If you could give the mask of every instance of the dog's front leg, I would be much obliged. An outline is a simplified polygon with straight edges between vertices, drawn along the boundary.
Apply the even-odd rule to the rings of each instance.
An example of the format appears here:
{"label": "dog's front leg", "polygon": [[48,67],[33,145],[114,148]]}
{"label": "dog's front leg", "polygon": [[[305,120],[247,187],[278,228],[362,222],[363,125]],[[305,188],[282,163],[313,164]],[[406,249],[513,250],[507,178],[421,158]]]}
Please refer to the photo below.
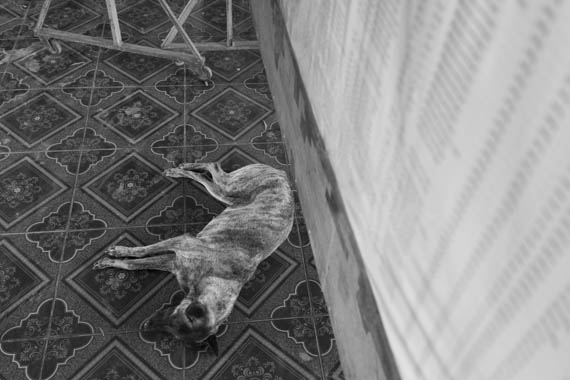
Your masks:
{"label": "dog's front leg", "polygon": [[[222,202],[228,205],[232,205],[234,201],[228,196],[222,177],[228,175],[217,164],[209,163],[188,163],[179,165],[179,167],[167,169],[162,173],[166,176],[174,178],[190,178],[202,184],[211,195]],[[196,169],[209,171],[212,176],[213,181],[206,177],[204,174],[192,171],[192,169]]]}
{"label": "dog's front leg", "polygon": [[149,245],[136,247],[115,246],[108,248],[105,252],[108,256],[115,257],[132,257],[141,258],[150,255],[182,247],[188,248],[193,244],[199,244],[199,241],[195,237],[185,234]]}
{"label": "dog's front leg", "polygon": [[102,269],[112,267],[127,270],[146,270],[144,269],[166,271],[172,272],[175,268],[175,255],[168,255],[163,255],[146,258],[132,259],[120,259],[104,258],[94,263],[93,269]]}

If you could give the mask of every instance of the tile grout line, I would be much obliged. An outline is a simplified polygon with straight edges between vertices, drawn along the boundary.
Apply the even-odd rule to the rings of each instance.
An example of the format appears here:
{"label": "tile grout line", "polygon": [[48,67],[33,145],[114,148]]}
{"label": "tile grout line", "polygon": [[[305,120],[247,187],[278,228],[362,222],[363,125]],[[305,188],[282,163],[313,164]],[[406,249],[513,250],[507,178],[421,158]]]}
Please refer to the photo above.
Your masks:
{"label": "tile grout line", "polygon": [[[144,330],[139,329],[126,329],[124,330],[119,330],[115,331],[107,330],[99,330],[102,332],[95,332],[91,334],[72,334],[52,335],[42,339],[47,340],[53,340],[65,338],[83,337],[92,336],[94,337],[99,336],[105,336],[110,335],[115,336],[119,336],[138,333]],[[254,324],[262,324],[274,321],[297,320],[304,317],[295,316],[290,317],[274,318],[264,318],[240,321],[235,321],[224,323],[226,325],[230,326],[234,325],[236,326]],[[12,339],[5,339],[1,342],[17,342],[34,340],[30,338],[16,338]],[[316,317],[327,317],[329,314],[317,314]]]}
{"label": "tile grout line", "polygon": [[[70,199],[70,207],[66,224],[63,241],[57,273],[55,279],[54,292],[48,324],[48,337],[51,333],[54,315],[55,305],[59,290],[62,285],[62,273],[64,264],[63,260],[65,252],[66,243],[69,235],[74,202],[79,181],[79,167],[83,154],[84,153],[80,152],[75,174],[75,179]],[[88,106],[83,127],[82,145],[84,143],[86,128],[91,110]],[[94,75],[91,89],[89,105],[93,98],[94,88],[96,76]],[[99,60],[101,52],[100,47],[98,51],[95,73],[99,64]],[[43,372],[43,362],[45,359],[45,351],[42,360],[42,367],[41,371]],[[46,342],[46,351],[47,349],[47,340]]]}
{"label": "tile grout line", "polygon": [[[40,340],[44,340],[45,344],[42,351],[40,365],[40,378],[43,378],[43,374],[45,366],[47,352],[48,350],[48,343],[47,339],[38,339]],[[54,310],[55,304],[55,288],[54,291],[54,296],[52,299],[51,303],[50,316],[48,321],[47,336],[43,338],[49,337],[49,333],[51,328],[51,317]],[[30,10],[29,5],[24,14],[23,18],[21,24],[20,24],[17,37],[20,37],[23,27],[26,23]],[[8,61],[4,70],[3,76],[7,72],[8,68],[13,63],[10,61]],[[13,47],[16,47],[16,41]]]}
{"label": "tile grout line", "polygon": [[311,322],[313,326],[313,330],[318,354],[320,367],[321,371],[321,375],[322,379],[325,379],[325,374],[321,350],[318,338],[318,332],[316,326],[316,320],[318,313],[315,312],[315,308],[313,304],[312,298],[312,294],[309,285],[309,279],[307,267],[308,265],[304,247],[302,243],[302,239],[299,226],[299,222],[297,219],[296,224],[299,242],[300,242],[303,261],[303,265],[305,270],[305,277],[307,290],[309,297],[309,303],[311,311]]}
{"label": "tile grout line", "polygon": [[[33,154],[51,152],[62,153],[66,152],[71,153],[79,153],[97,151],[107,151],[114,150],[112,148],[89,149],[85,148],[80,148],[76,149],[62,149],[50,150],[45,149],[31,150],[21,150],[11,151],[10,154]],[[184,145],[173,145],[168,148],[197,148],[210,147],[214,144],[205,145],[197,144],[190,145],[186,144]],[[246,143],[224,143],[218,144],[218,146],[225,147],[247,147],[252,146],[250,142]],[[126,146],[124,147],[120,147],[114,148],[115,151],[130,151],[135,150],[135,146]],[[258,143],[264,145],[270,145],[275,144],[286,145],[282,142],[269,142],[267,143]],[[284,166],[291,167],[291,164],[283,164],[279,163],[280,166]]]}

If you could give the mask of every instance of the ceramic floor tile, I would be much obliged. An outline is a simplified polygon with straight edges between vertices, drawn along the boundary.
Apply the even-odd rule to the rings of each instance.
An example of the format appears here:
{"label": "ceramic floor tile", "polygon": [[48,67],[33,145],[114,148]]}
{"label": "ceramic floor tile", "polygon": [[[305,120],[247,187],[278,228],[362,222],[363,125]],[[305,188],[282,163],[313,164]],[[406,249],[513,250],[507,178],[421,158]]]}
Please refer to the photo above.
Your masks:
{"label": "ceramic floor tile", "polygon": [[[102,61],[99,69],[102,71],[97,75],[110,77],[114,78],[115,82],[96,82],[96,86],[119,86],[119,84],[126,86],[151,86],[170,75],[174,74],[178,68],[172,59],[163,58],[127,52],[120,52],[113,54],[107,54],[110,56]],[[160,47],[145,39],[141,39],[133,42],[137,45],[155,48]]]}
{"label": "ceramic floor tile", "polygon": [[[145,226],[147,222],[175,200],[183,195],[183,184],[174,179],[165,176],[161,173],[166,168],[161,159],[149,153],[148,146],[141,150],[127,149],[117,150],[83,173],[79,178],[78,187],[75,194],[75,202],[82,204],[105,222],[104,228],[127,226]],[[91,160],[91,155],[96,152],[85,152],[82,156],[82,160],[86,159]]]}
{"label": "ceramic floor tile", "polygon": [[245,376],[253,371],[267,378],[280,378],[284,380],[297,380],[320,379],[322,374],[319,356],[313,354],[316,342],[312,320],[310,318],[306,320],[291,320],[286,328],[296,328],[296,334],[293,338],[288,336],[288,332],[279,329],[284,326],[274,326],[273,322],[258,322],[243,324],[229,324],[227,334],[218,338],[220,357],[202,374],[186,370],[186,379],[233,379],[240,376]]}
{"label": "ceramic floor tile", "polygon": [[[282,136],[267,136],[276,120],[277,116],[271,105],[259,101],[259,96],[253,96],[250,90],[245,91],[243,86],[236,91],[235,87],[221,86],[216,86],[212,93],[200,98],[194,103],[185,105],[186,123],[196,127],[218,141],[219,144],[249,144],[253,138],[258,137],[256,143],[271,142],[277,142]],[[268,129],[265,136],[261,134]],[[268,137],[273,141],[267,141]]]}
{"label": "ceramic floor tile", "polygon": [[114,334],[124,332],[136,332],[142,329],[141,324],[157,310],[170,300],[171,296],[179,291],[179,287],[172,274],[165,272],[150,270],[129,271],[113,268],[94,270],[92,265],[100,259],[107,256],[105,252],[108,248],[116,245],[131,246],[140,246],[154,243],[159,240],[150,234],[143,228],[132,228],[130,229],[111,229],[105,230],[103,236],[92,243],[89,247],[69,261],[62,265],[61,272],[62,283],[58,289],[58,297],[63,299],[74,308],[90,316],[92,323],[96,330],[105,334]]}
{"label": "ceramic floor tile", "polygon": [[[38,152],[29,154],[13,153],[1,155],[0,186],[0,233],[5,232],[13,233],[17,232],[32,231],[34,224],[40,222],[44,216],[54,211],[62,204],[70,201],[75,183],[75,173],[69,173],[46,157],[44,152]],[[51,226],[45,226],[51,230],[57,230]],[[61,223],[66,224],[62,219]]]}
{"label": "ceramic floor tile", "polygon": [[30,90],[26,84],[19,82],[19,78],[14,76],[10,73],[5,73],[2,78],[7,78],[12,88],[5,91],[0,90],[0,145],[7,147],[11,152],[44,151],[48,146],[57,142],[64,136],[72,131],[84,127],[87,110],[82,107],[60,90],[56,89],[46,90]]}
{"label": "ceramic floor tile", "polygon": [[[21,82],[27,85],[32,89],[41,88],[67,88],[69,83],[73,83],[87,72],[95,69],[98,50],[94,52],[89,48],[82,45],[66,42],[60,42],[62,52],[58,54],[54,54],[38,42],[33,42],[40,45],[33,45],[34,48],[33,53],[22,58],[11,61],[11,65],[7,68],[6,73],[10,73],[16,78],[24,78]],[[91,83],[85,82],[83,87],[90,87]]]}
{"label": "ceramic floor tile", "polygon": [[217,84],[226,84],[240,82],[253,78],[263,69],[260,52],[257,50],[217,50],[204,52],[204,57],[208,66],[213,72],[213,76],[212,80]]}
{"label": "ceramic floor tile", "polygon": [[[191,15],[192,18],[200,21],[209,25],[223,33],[226,31],[226,2],[222,0],[216,0],[218,1],[204,2],[195,7]],[[233,22],[236,27],[245,22],[251,15],[250,11],[239,6],[234,6],[233,11]]]}
{"label": "ceramic floor tile", "polygon": [[144,87],[128,88],[114,94],[96,107],[92,108],[90,120],[94,129],[118,148],[134,146],[142,143],[151,144],[162,139],[176,126],[184,124],[183,115],[183,106],[154,88]]}
{"label": "ceramic floor tile", "polygon": [[[250,164],[257,163],[263,163],[289,172],[289,166],[283,164],[273,156],[265,154],[265,152],[254,148],[250,145],[220,145],[215,151],[211,152],[203,159],[199,162],[213,162],[220,161],[222,168],[226,171],[231,171]],[[187,162],[193,162],[193,149],[191,146],[187,155]]]}
{"label": "ceramic floor tile", "polygon": [[[46,336],[51,309],[51,300],[54,294],[59,265],[57,261],[52,259],[39,247],[32,241],[28,240],[24,234],[0,234],[0,273],[2,273],[2,285],[0,292],[0,340],[27,338],[36,338]],[[49,303],[42,308],[40,306],[45,303]],[[57,255],[61,255],[61,247]],[[31,328],[23,329],[26,325]]]}
{"label": "ceramic floor tile", "polygon": [[[50,7],[45,20],[44,25],[57,30],[69,31],[73,31],[90,21],[94,20],[100,16],[98,13],[74,0],[68,0],[66,1],[54,2]],[[37,21],[38,15],[32,15],[31,18],[35,21]]]}
{"label": "ceramic floor tile", "polygon": [[[6,286],[0,288],[0,379],[69,379],[106,378],[169,379],[231,379],[256,373],[268,379],[344,379],[300,204],[296,198],[296,216],[292,232],[276,252],[263,261],[240,294],[230,317],[217,331],[219,358],[206,344],[195,347],[141,326],[159,308],[180,303],[184,295],[172,274],[153,270],[129,271],[112,268],[94,271],[93,266],[111,245],[141,246],[186,233],[194,235],[225,208],[200,185],[191,180],[166,178],[162,172],[183,162],[219,162],[227,172],[252,163],[264,163],[291,173],[292,167],[258,50],[211,51],[203,53],[214,74],[211,82],[200,81],[193,72],[168,60],[62,41],[62,54],[52,56],[32,33],[40,3],[16,0],[0,4],[0,49],[29,49],[27,54],[0,61],[0,175],[0,268]],[[117,2],[123,41],[158,47],[171,28],[157,2],[150,0],[124,0]],[[104,0],[62,0],[51,8],[46,23],[63,30],[95,37],[112,38]],[[184,26],[195,42],[219,42],[225,39],[225,1],[199,1]],[[238,41],[257,39],[248,0],[234,0],[234,38]],[[177,15],[183,7],[185,0],[167,0]]]}

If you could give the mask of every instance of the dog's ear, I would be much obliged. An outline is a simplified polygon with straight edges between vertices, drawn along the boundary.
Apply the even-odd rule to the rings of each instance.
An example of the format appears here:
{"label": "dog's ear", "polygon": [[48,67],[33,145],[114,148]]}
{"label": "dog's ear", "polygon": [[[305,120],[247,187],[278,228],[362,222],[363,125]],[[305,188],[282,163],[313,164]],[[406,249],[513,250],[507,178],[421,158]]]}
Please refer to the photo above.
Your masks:
{"label": "dog's ear", "polygon": [[206,342],[208,345],[212,350],[217,357],[219,354],[217,339],[216,334],[209,336],[206,341]]}

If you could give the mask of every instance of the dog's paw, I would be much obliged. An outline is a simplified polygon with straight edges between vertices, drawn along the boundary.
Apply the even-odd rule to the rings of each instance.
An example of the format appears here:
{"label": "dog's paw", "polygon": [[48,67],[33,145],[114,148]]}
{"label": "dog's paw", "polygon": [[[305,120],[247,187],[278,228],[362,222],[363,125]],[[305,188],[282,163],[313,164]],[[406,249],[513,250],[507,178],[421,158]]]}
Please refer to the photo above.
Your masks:
{"label": "dog's paw", "polygon": [[110,259],[104,258],[98,261],[93,264],[93,269],[95,270],[99,270],[107,268],[112,266],[112,262]]}
{"label": "dog's paw", "polygon": [[128,256],[129,254],[129,247],[117,246],[113,246],[108,248],[105,252],[106,255],[113,257],[121,257]]}
{"label": "dog's paw", "polygon": [[170,168],[163,171],[163,175],[168,177],[177,178],[184,177],[183,173],[182,173],[180,168]]}

